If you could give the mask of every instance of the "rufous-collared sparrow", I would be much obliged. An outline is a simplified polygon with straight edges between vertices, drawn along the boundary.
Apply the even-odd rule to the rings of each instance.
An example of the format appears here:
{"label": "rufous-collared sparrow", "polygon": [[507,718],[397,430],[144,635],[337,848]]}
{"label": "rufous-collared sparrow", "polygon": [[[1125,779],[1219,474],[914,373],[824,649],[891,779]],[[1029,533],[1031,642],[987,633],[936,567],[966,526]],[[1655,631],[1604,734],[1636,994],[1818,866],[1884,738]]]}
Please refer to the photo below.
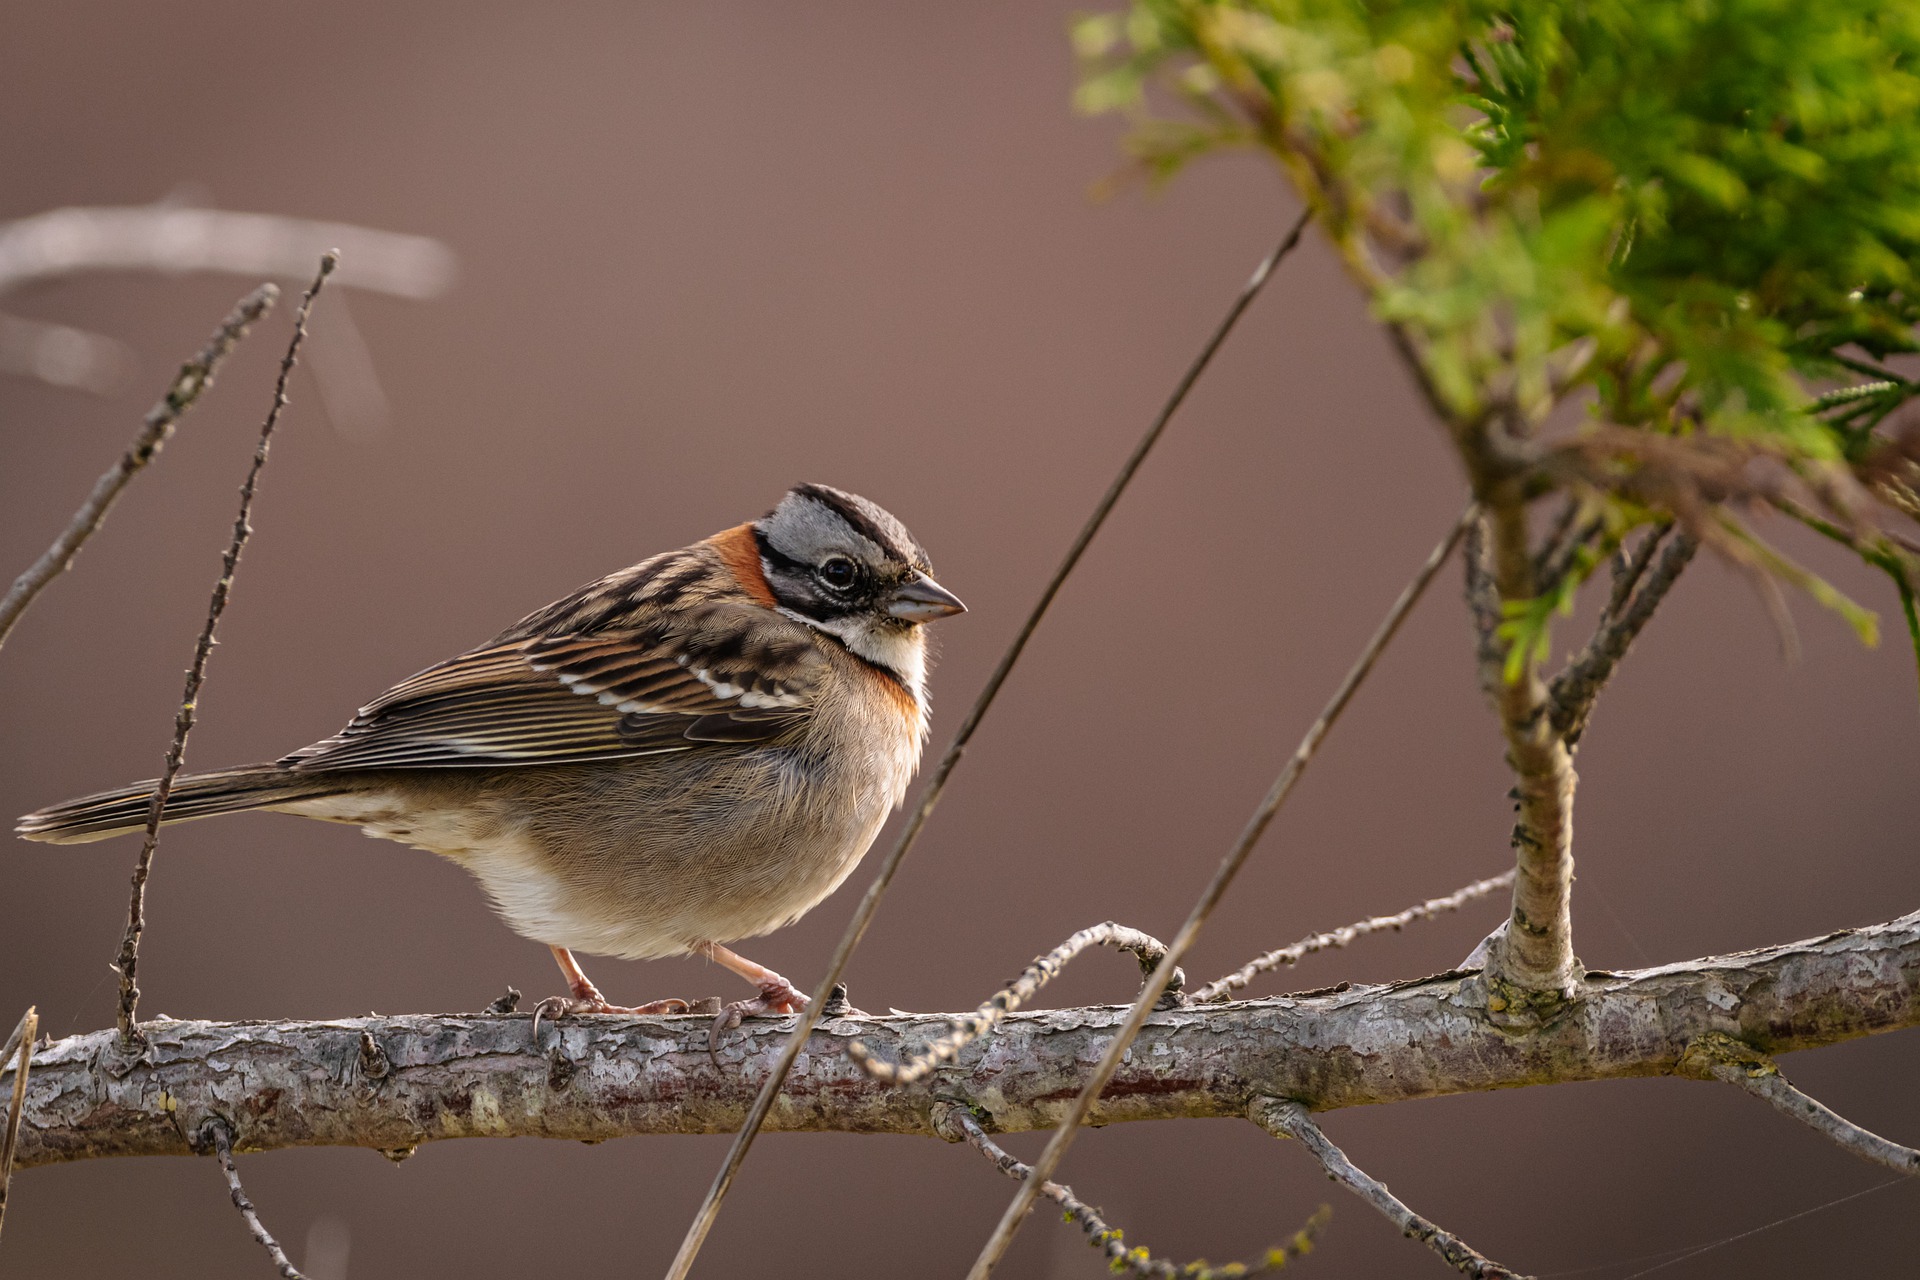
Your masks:
{"label": "rufous-collared sparrow", "polygon": [[[612,574],[528,616],[486,644],[405,680],[361,710],[340,733],[270,763],[179,777],[166,807],[168,823],[263,809],[344,823],[448,857],[476,876],[513,930],[552,947],[572,997],[542,1004],[558,1012],[676,1012],[688,1007],[675,999],[629,1008],[610,1005],[574,961],[573,951],[635,959],[701,953],[754,983],[760,994],[725,1008],[715,1032],[750,1012],[793,1012],[807,1001],[786,979],[720,945],[787,926],[829,895],[855,867],[906,790],[928,733],[926,621],[964,611],[960,601],[931,578],[928,556],[896,518],[861,497],[812,483],[793,488],[767,516]],[[87,842],[144,828],[154,782],[149,781],[26,815],[16,829],[28,840]]]}

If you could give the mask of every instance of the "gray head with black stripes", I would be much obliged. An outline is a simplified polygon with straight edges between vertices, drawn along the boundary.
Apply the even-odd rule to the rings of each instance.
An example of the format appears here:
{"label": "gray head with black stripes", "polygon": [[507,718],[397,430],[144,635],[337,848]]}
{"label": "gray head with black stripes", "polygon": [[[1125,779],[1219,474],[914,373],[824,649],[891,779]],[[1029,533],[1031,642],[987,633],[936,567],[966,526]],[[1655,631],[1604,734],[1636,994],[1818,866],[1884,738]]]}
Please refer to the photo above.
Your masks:
{"label": "gray head with black stripes", "polygon": [[929,557],[900,521],[870,500],[824,485],[805,484],[794,487],[754,529],[768,586],[784,612],[841,640],[854,652],[905,677],[898,648],[927,621],[965,611],[959,599],[932,579]]}

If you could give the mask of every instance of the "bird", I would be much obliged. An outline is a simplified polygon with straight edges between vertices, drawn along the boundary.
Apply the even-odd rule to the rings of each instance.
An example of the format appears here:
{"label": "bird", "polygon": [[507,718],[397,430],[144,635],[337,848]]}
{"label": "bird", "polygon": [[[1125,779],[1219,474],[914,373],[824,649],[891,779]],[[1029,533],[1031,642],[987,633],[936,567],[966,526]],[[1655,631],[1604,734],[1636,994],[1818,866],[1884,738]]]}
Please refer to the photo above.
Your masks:
{"label": "bird", "polygon": [[[966,611],[960,599],[934,579],[928,555],[900,521],[872,501],[821,483],[794,486],[766,516],[610,574],[523,618],[484,644],[405,679],[361,709],[340,732],[270,762],[177,777],[164,809],[165,824],[261,809],[343,824],[444,856],[474,875],[509,928],[552,949],[569,994],[539,1002],[539,1015],[687,1013],[683,999],[614,1006],[584,973],[575,952],[637,960],[698,953],[747,980],[757,994],[721,1007],[708,1043],[749,1015],[798,1013],[809,999],[784,977],[723,945],[783,928],[826,899],[855,868],[907,791],[929,732],[927,622]],[[18,835],[64,845],[145,830],[155,779],[39,810],[18,819]]]}

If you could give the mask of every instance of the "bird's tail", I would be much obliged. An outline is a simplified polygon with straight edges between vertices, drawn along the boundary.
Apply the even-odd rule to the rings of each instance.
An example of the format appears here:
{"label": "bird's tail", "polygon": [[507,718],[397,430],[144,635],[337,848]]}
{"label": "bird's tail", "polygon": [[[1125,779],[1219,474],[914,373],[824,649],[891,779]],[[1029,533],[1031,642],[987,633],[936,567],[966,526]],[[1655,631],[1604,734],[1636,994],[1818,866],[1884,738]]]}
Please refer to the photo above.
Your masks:
{"label": "bird's tail", "polygon": [[[176,778],[164,814],[165,825],[223,814],[278,806],[288,802],[338,792],[340,785],[324,776],[304,776],[272,764],[261,764]],[[150,780],[77,799],[23,816],[16,825],[16,833],[27,839],[58,844],[90,842],[145,828],[156,780]]]}

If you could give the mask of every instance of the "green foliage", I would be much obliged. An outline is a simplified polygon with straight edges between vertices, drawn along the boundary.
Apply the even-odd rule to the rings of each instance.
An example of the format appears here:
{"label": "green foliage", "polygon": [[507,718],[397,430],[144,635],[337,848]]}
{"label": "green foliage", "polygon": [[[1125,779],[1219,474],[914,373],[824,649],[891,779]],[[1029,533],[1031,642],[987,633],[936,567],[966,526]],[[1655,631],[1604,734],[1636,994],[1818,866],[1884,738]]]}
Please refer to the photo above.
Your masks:
{"label": "green foliage", "polygon": [[[1920,350],[1920,5],[1904,0],[1134,0],[1124,12],[1093,15],[1077,24],[1082,109],[1131,113],[1137,159],[1156,180],[1220,146],[1264,147],[1292,176],[1380,317],[1406,334],[1456,435],[1497,419],[1527,437],[1565,397],[1585,394],[1612,442],[1605,450],[1539,448],[1547,483],[1609,508],[1609,531],[1672,515],[1742,563],[1805,586],[1868,635],[1871,617],[1710,509],[1778,496],[1783,476],[1825,506],[1856,551],[1892,575],[1905,605],[1917,559],[1874,540],[1862,510],[1893,474],[1910,494],[1920,442],[1886,430],[1887,417],[1920,393],[1920,384],[1886,367],[1889,355]],[[1546,620],[1571,599],[1553,583],[1547,599],[1508,602],[1511,637],[1544,654]],[[1622,445],[1622,429],[1665,440],[1657,450]],[[1726,450],[1777,478],[1762,486]],[[1701,441],[1718,441],[1714,456],[1688,453]]]}

